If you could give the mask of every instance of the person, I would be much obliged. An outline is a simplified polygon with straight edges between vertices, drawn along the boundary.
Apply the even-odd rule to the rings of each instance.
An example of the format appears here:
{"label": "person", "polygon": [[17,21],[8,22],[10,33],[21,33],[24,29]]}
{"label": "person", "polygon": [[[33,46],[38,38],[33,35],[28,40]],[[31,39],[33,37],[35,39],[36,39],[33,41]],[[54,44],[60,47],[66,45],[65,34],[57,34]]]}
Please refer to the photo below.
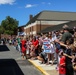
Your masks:
{"label": "person", "polygon": [[29,45],[30,53],[30,58],[33,59],[34,59],[35,55],[34,47],[32,41],[33,41],[33,37],[30,37],[29,41]]}
{"label": "person", "polygon": [[74,72],[74,75],[76,75],[76,55],[72,64]]}
{"label": "person", "polygon": [[39,43],[38,50],[40,54],[42,52],[42,48],[43,40],[43,36],[39,35],[39,39],[38,37]]}
{"label": "person", "polygon": [[63,27],[64,33],[62,36],[61,41],[62,43],[66,44],[66,41],[70,38],[72,38],[72,35],[69,31],[69,27],[65,27],[64,29]]}
{"label": "person", "polygon": [[67,54],[66,59],[66,75],[73,75],[73,70],[72,63],[72,59],[71,58],[73,54],[73,51],[70,46],[73,42],[73,40],[72,39],[68,39],[66,42],[67,48],[66,47],[66,52],[65,53]]}
{"label": "person", "polygon": [[22,59],[25,60],[26,52],[26,47],[27,49],[26,45],[26,41],[24,37],[21,41],[22,46],[21,50],[22,48]]}
{"label": "person", "polygon": [[47,54],[44,49],[44,42],[45,44],[44,40],[48,40],[48,38],[46,34],[42,36],[44,37],[41,39],[43,39],[42,43],[43,41],[42,46],[42,51],[39,55],[38,57],[37,55],[38,60],[40,60],[42,64],[45,63],[47,63]]}
{"label": "person", "polygon": [[63,33],[60,40],[59,41],[58,39],[54,41],[60,43],[60,45],[61,45],[63,50],[67,49],[64,47],[63,48],[64,44],[66,44],[66,41],[71,38],[72,38],[72,35],[69,31],[69,27],[65,25],[63,27]]}
{"label": "person", "polygon": [[18,51],[21,52],[20,44],[21,42],[20,36],[17,36],[17,40],[16,38],[17,42],[18,45],[16,46],[18,47]]}
{"label": "person", "polygon": [[9,41],[9,45],[12,45],[12,41],[10,37]]}
{"label": "person", "polygon": [[36,56],[40,55],[38,53],[38,48],[39,42],[34,35],[32,43],[33,47],[33,51],[34,51]]}
{"label": "person", "polygon": [[[70,41],[72,41],[72,39],[71,40],[72,37],[72,35],[69,31],[69,27],[66,25],[64,25],[63,29],[64,33],[62,35],[61,40],[60,40],[57,42],[61,45],[61,49],[63,49],[63,52],[71,56],[71,52],[72,52],[70,48],[67,48],[67,42],[66,41],[70,39],[71,39]],[[70,58],[66,57],[66,75],[73,75],[72,63]],[[72,44],[72,43],[71,42],[71,44]]]}
{"label": "person", "polygon": [[59,64],[59,75],[66,75],[66,65],[65,60],[66,62],[66,58],[63,54],[63,51],[60,51],[59,55],[60,59]]}
{"label": "person", "polygon": [[[72,62],[72,69],[69,68],[70,69],[70,71],[68,71],[69,72],[68,74],[70,75],[76,75],[76,55],[75,54],[72,54],[71,56],[65,53],[63,53],[63,55],[71,59],[71,62]],[[71,67],[69,66],[69,67]],[[71,70],[72,70],[72,71]],[[70,72],[71,71],[71,72]],[[72,73],[71,73],[72,72]]]}
{"label": "person", "polygon": [[39,55],[38,57],[37,55],[38,60],[42,61],[41,62],[41,64],[43,64],[47,63],[47,54],[46,53],[42,51]]}
{"label": "person", "polygon": [[76,50],[76,30],[74,33],[74,44],[73,44]]}
{"label": "person", "polygon": [[[48,37],[49,40],[48,40],[50,43],[50,49],[48,53],[47,52],[48,56],[48,63],[50,60],[51,59],[52,60],[51,65],[53,65],[54,61],[55,48],[54,45],[54,36],[53,38],[51,33]],[[51,57],[52,58],[50,58],[50,57]]]}
{"label": "person", "polygon": [[30,58],[30,54],[31,44],[32,44],[30,39],[28,37],[27,40],[26,47],[27,45],[26,54],[26,59],[29,59]]}

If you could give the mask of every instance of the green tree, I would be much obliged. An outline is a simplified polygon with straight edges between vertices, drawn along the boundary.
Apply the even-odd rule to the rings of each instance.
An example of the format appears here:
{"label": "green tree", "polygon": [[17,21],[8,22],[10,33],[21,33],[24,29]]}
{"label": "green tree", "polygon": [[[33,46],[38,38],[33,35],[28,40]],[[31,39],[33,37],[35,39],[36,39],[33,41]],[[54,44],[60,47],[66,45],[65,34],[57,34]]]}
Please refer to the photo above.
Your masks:
{"label": "green tree", "polygon": [[4,30],[4,29],[1,25],[0,27],[0,34],[3,34]]}
{"label": "green tree", "polygon": [[[6,19],[1,22],[1,28],[3,31],[1,32],[5,34],[10,34],[10,35],[17,34],[17,28],[18,28],[18,24],[20,23],[16,19],[11,18],[10,16],[7,16]],[[2,29],[3,28],[3,29]]]}

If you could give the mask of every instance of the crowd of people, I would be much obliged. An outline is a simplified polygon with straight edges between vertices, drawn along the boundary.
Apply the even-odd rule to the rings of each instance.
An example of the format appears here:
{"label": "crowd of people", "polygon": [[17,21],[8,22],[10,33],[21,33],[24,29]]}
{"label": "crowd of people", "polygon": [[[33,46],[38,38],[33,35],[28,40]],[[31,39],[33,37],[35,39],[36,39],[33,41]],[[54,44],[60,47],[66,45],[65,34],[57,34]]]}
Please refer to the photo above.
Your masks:
{"label": "crowd of people", "polygon": [[30,36],[29,37],[23,36],[18,36],[15,38],[10,38],[8,41],[9,45],[14,45],[15,48],[17,48],[15,49],[19,51],[22,57],[22,60],[25,60],[25,58],[27,59],[36,60],[40,60],[41,62],[41,64],[45,64],[47,65],[51,63],[52,66],[56,60],[57,64],[57,67],[55,68],[59,71],[59,75],[76,75],[76,27],[75,27],[70,31],[69,27],[66,25],[64,25],[62,29],[63,30],[56,30],[51,32],[45,33],[47,34],[43,34],[41,33],[40,35]]}

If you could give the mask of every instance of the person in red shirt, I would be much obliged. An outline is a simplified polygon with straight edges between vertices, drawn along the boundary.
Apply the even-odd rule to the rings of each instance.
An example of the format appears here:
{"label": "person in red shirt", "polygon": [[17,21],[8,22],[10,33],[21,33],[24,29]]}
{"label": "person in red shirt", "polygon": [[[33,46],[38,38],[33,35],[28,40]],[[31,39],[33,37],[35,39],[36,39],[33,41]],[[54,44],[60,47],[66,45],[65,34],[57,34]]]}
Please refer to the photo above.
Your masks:
{"label": "person in red shirt", "polygon": [[66,58],[63,54],[63,52],[62,50],[59,54],[60,58],[59,65],[59,75],[66,75],[66,63],[65,65]]}
{"label": "person in red shirt", "polygon": [[21,46],[22,52],[22,59],[24,60],[26,58],[24,58],[26,55],[26,41],[24,37],[21,41],[22,47]]}
{"label": "person in red shirt", "polygon": [[33,37],[33,39],[32,44],[33,44],[36,56],[40,55],[38,53],[38,49],[39,41],[35,38],[37,37]]}

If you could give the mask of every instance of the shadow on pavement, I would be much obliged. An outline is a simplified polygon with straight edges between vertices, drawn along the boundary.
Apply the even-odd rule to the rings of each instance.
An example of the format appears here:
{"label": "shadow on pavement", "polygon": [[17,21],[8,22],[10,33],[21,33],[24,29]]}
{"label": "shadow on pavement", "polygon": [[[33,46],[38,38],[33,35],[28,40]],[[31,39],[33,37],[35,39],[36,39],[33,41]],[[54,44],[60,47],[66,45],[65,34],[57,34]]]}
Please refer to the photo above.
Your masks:
{"label": "shadow on pavement", "polygon": [[8,47],[5,45],[0,45],[0,52],[6,51],[10,51]]}
{"label": "shadow on pavement", "polygon": [[0,75],[24,75],[20,68],[14,59],[0,59]]}

